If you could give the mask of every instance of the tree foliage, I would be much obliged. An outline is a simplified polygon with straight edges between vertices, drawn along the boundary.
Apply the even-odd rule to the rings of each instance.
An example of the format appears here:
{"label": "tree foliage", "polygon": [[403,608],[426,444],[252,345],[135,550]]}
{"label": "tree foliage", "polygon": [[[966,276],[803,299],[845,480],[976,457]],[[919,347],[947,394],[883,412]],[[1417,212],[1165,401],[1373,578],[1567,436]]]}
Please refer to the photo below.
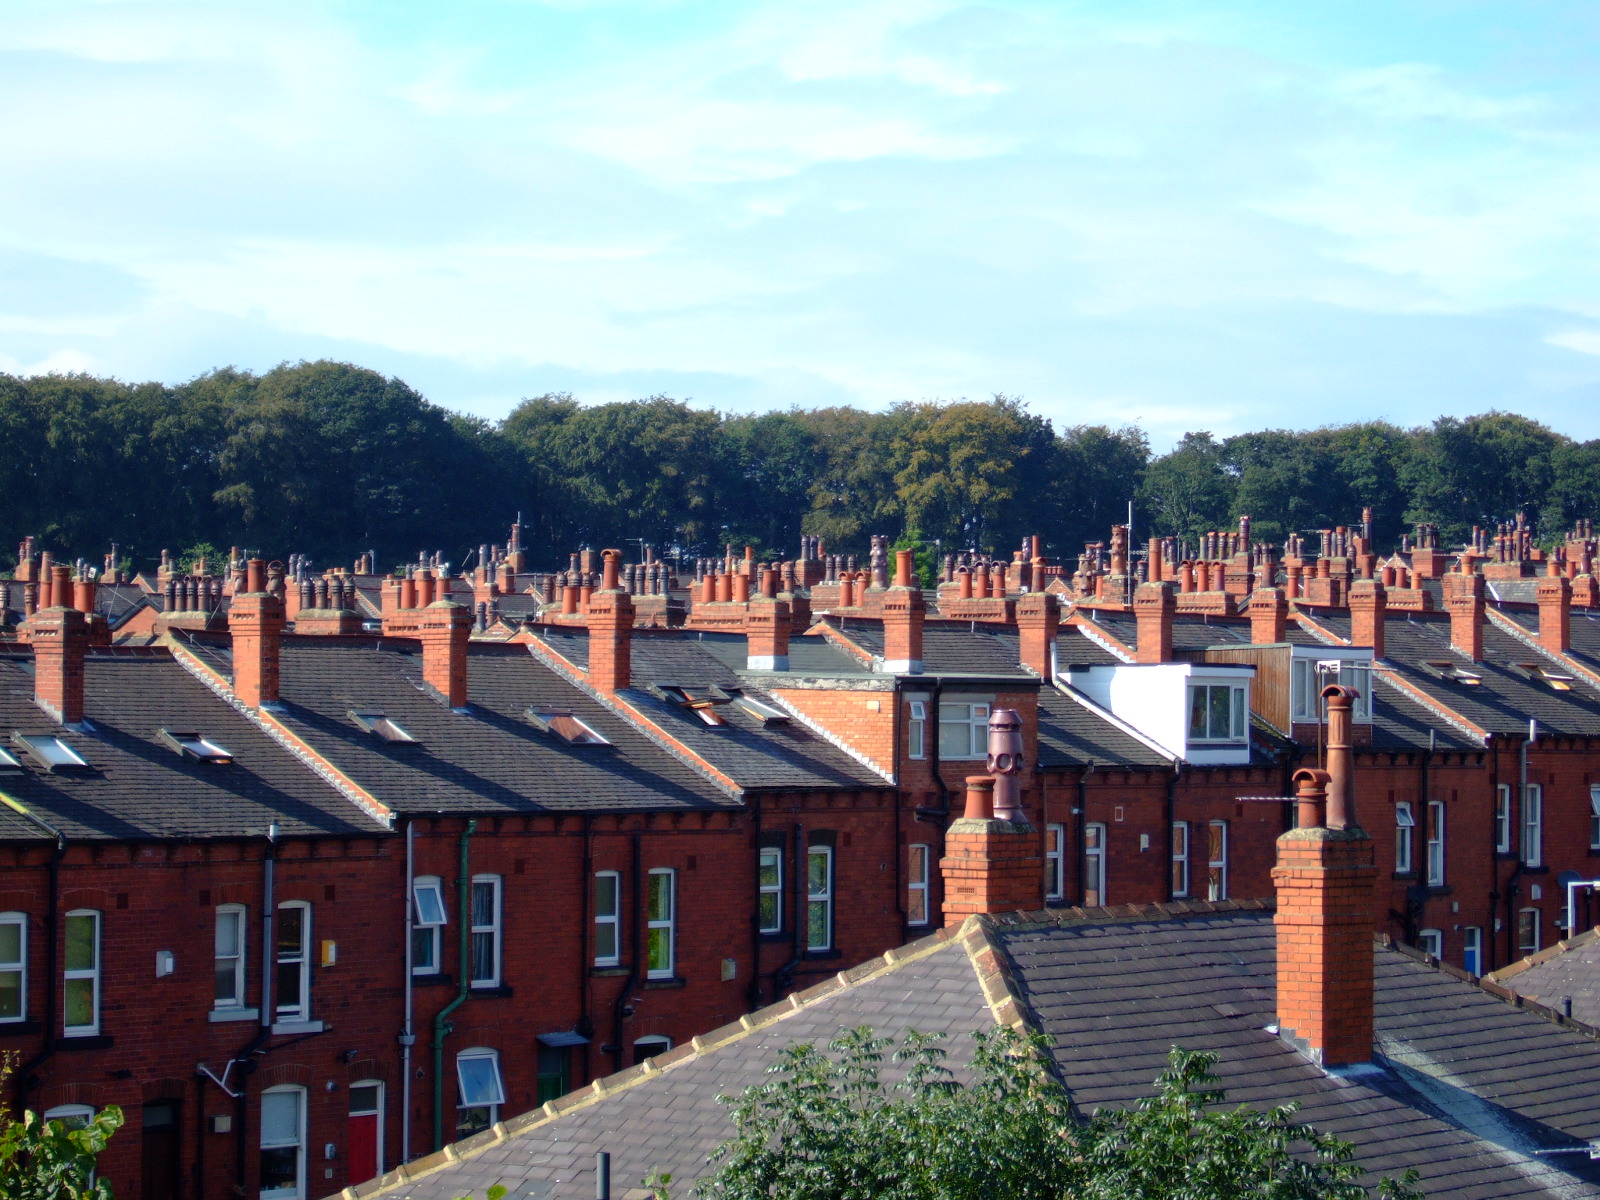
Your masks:
{"label": "tree foliage", "polygon": [[[711,1156],[716,1171],[695,1189],[702,1200],[986,1200],[997,1195],[1029,1200],[1162,1200],[1246,1196],[1275,1200],[1363,1200],[1370,1195],[1350,1145],[1294,1120],[1292,1105],[1259,1112],[1243,1106],[1227,1110],[1212,1070],[1217,1056],[1173,1049],[1153,1096],[1131,1109],[1075,1117],[1065,1090],[1045,1067],[1046,1042],[1004,1029],[975,1033],[970,1083],[961,1087],[945,1064],[939,1038],[910,1032],[898,1048],[865,1027],[842,1032],[824,1052],[811,1043],[788,1046],[771,1069],[771,1080],[721,1100],[730,1106],[736,1135]],[[1409,1179],[1378,1184],[1381,1196],[1416,1199]],[[886,1084],[881,1071],[889,1058],[901,1068],[901,1079]]]}
{"label": "tree foliage", "polygon": [[[107,1180],[93,1178],[98,1157],[123,1121],[123,1114],[117,1106],[107,1106],[81,1126],[45,1117],[26,1109],[21,1120],[13,1120],[4,1105],[0,1103],[0,1200],[111,1200],[113,1192]],[[0,1059],[0,1096],[4,1093],[13,1063]]]}
{"label": "tree foliage", "polygon": [[1525,511],[1548,542],[1571,520],[1600,510],[1600,442],[1578,443],[1524,417],[1493,412],[1408,430],[1379,421],[1303,431],[1263,430],[1221,439],[1197,430],[1157,458],[1138,427],[1083,424],[1057,428],[1016,397],[897,404],[882,413],[839,407],[725,415],[662,396],[588,406],[565,392],[527,398],[498,423],[449,413],[398,380],[342,362],[283,364],[261,375],[226,367],[173,387],[85,376],[0,377],[0,555],[31,533],[60,556],[99,559],[113,544],[141,570],[167,549],[235,545],[278,558],[297,552],[328,565],[372,549],[387,564],[433,549],[460,565],[480,542],[503,540],[509,522],[522,512],[531,563],[552,567],[580,544],[625,546],[642,538],[667,554],[704,555],[727,543],[792,557],[802,533],[819,537],[835,552],[863,554],[871,534],[918,542],[924,555],[972,548],[1008,556],[1026,534],[1041,535],[1048,553],[1067,560],[1135,509],[1136,533],[1193,537],[1250,513],[1263,540],[1353,522],[1372,505],[1380,545],[1387,545],[1413,521],[1435,520],[1449,539]]}

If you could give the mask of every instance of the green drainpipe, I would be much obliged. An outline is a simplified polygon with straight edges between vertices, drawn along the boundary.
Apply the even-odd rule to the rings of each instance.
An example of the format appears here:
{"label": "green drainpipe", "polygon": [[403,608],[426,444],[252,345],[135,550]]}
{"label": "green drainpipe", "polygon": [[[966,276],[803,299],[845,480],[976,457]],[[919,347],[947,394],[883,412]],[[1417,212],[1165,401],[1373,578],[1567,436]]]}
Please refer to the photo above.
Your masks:
{"label": "green drainpipe", "polygon": [[453,1029],[446,1019],[467,1000],[469,989],[471,912],[470,906],[469,842],[476,829],[476,819],[470,819],[459,839],[458,909],[460,921],[460,948],[457,996],[435,1016],[433,1038],[434,1152],[444,1148],[443,1080],[443,1055],[445,1038]]}

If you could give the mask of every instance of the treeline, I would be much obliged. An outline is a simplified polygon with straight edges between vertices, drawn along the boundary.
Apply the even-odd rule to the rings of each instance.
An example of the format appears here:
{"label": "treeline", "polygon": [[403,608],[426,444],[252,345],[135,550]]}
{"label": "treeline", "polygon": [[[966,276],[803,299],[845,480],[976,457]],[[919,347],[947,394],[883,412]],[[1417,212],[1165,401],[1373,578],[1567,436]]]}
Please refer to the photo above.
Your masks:
{"label": "treeline", "polygon": [[1419,520],[1436,521],[1451,540],[1524,511],[1551,540],[1576,516],[1600,515],[1600,442],[1576,442],[1526,418],[1496,412],[1409,430],[1385,423],[1245,434],[1222,440],[1192,432],[1169,454],[1153,458],[1143,430],[1087,423],[1058,429],[1017,400],[901,403],[880,414],[839,407],[740,416],[699,410],[666,397],[585,407],[565,393],[526,399],[499,424],[451,413],[400,382],[348,364],[317,362],[277,368],[260,376],[227,368],[175,387],[79,376],[0,377],[0,562],[9,566],[16,542],[30,532],[59,554],[99,559],[114,541],[137,569],[199,545],[240,545],[276,558],[298,551],[330,565],[372,548],[388,566],[437,548],[459,566],[481,541],[501,541],[517,511],[523,513],[533,563],[549,566],[578,544],[637,546],[639,540],[690,556],[730,542],[790,556],[802,531],[843,550],[863,550],[870,534],[1008,551],[1027,533],[1040,532],[1053,555],[1069,557],[1135,508],[1136,538],[1158,533],[1193,537],[1250,513],[1263,540],[1353,521],[1372,505],[1381,546]]}

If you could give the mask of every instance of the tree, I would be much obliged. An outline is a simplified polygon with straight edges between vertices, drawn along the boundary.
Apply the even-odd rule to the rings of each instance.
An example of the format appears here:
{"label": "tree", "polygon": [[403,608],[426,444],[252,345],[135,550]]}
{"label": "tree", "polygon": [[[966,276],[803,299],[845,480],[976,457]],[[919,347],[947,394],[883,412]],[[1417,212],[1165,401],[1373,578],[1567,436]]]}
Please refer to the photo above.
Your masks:
{"label": "tree", "polygon": [[[1047,1068],[1047,1041],[1003,1029],[975,1032],[970,1084],[962,1087],[944,1064],[938,1037],[909,1033],[891,1057],[905,1072],[893,1085],[880,1078],[891,1043],[863,1027],[841,1033],[824,1053],[809,1043],[789,1046],[770,1070],[773,1080],[720,1100],[731,1107],[736,1134],[710,1158],[717,1170],[695,1190],[702,1200],[820,1200],[869,1196],[877,1200],[985,1200],[998,1194],[1024,1200],[1177,1200],[1189,1197],[1261,1196],[1281,1200],[1364,1200],[1368,1195],[1350,1144],[1293,1121],[1292,1105],[1259,1112],[1243,1107],[1226,1111],[1212,1071],[1217,1056],[1173,1049],[1154,1096],[1131,1109],[1075,1118],[1066,1091]],[[1417,1199],[1409,1178],[1379,1184],[1380,1196]]]}
{"label": "tree", "polygon": [[[98,1157],[124,1120],[120,1107],[107,1106],[81,1126],[46,1118],[26,1109],[20,1122],[12,1120],[6,1107],[0,1102],[0,1197],[4,1200],[112,1200],[112,1188],[107,1180],[93,1178]],[[0,1096],[4,1093],[14,1063],[0,1059]]]}
{"label": "tree", "polygon": [[1152,533],[1180,537],[1195,543],[1206,532],[1230,526],[1236,483],[1227,470],[1223,449],[1209,432],[1187,432],[1174,451],[1150,464],[1141,487],[1141,507],[1150,514]]}

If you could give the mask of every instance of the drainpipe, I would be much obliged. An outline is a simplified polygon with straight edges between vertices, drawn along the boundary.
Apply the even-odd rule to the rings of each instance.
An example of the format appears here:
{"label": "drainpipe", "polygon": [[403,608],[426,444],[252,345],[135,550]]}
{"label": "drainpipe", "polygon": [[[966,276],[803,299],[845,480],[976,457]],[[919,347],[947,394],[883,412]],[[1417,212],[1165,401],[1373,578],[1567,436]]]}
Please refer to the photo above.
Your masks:
{"label": "drainpipe", "polygon": [[469,819],[459,839],[458,898],[460,929],[459,969],[457,996],[435,1015],[432,1044],[433,1056],[433,1088],[434,1152],[442,1150],[444,1145],[443,1096],[443,1054],[445,1038],[451,1030],[446,1018],[466,1001],[469,989],[470,953],[470,882],[469,845],[477,824],[476,819]]}
{"label": "drainpipe", "polygon": [[612,1052],[615,1072],[623,1071],[623,1022],[633,1012],[630,1005],[631,995],[638,982],[642,948],[640,913],[645,900],[641,892],[641,834],[635,830],[631,835],[632,870],[630,916],[631,951],[629,972],[614,1004]]}
{"label": "drainpipe", "polygon": [[401,1050],[401,1163],[409,1162],[411,1157],[412,1081],[412,1056],[415,1039],[414,1027],[413,938],[415,924],[414,879],[414,846],[415,818],[407,818],[405,830],[405,891],[404,972],[403,987],[404,1007],[403,1024],[398,1040]]}
{"label": "drainpipe", "polygon": [[60,866],[67,849],[67,840],[63,832],[33,813],[19,802],[0,791],[0,802],[55,839],[56,844],[47,868],[48,878],[48,904],[46,922],[48,972],[46,976],[44,1038],[40,1051],[18,1070],[19,1108],[25,1110],[29,1093],[37,1086],[33,1073],[53,1057],[56,1049],[56,982],[58,975],[58,941],[60,882]]}

